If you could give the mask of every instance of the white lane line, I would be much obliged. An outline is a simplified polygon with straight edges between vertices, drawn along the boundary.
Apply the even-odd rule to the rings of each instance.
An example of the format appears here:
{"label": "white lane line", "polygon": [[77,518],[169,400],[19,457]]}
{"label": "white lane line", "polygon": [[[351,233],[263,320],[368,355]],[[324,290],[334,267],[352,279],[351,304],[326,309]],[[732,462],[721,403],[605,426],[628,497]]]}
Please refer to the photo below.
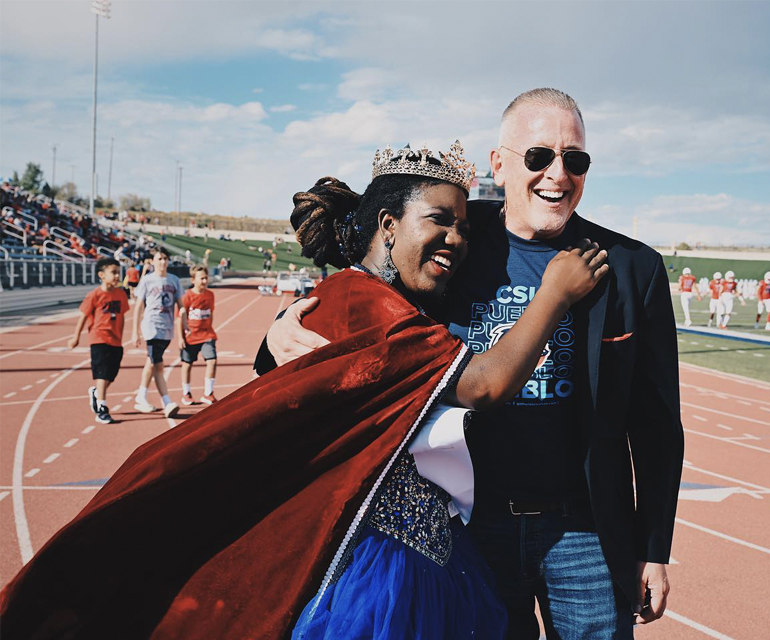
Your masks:
{"label": "white lane line", "polygon": [[20,389],[23,391],[24,391],[28,390],[32,388],[32,385],[26,385]]}
{"label": "white lane line", "polygon": [[36,384],[40,384],[47,381],[47,378],[43,378],[36,381]]}
{"label": "white lane line", "polygon": [[770,493],[770,487],[766,487],[714,472],[693,466],[690,462],[684,462],[684,468],[706,475],[724,480],[730,482],[732,482],[746,486],[759,491]]}
{"label": "white lane line", "polygon": [[73,438],[63,445],[66,448],[70,448],[76,444],[79,440],[78,438]]}
{"label": "white lane line", "polygon": [[[51,398],[47,398],[42,402],[46,403],[78,400],[76,401],[82,401],[84,397],[82,394],[75,396],[64,396]],[[32,404],[35,400],[16,400],[18,401],[3,402],[2,406],[28,405]],[[221,384],[217,383],[217,389],[228,388],[240,388],[244,383]],[[183,388],[169,386],[169,392],[172,393],[180,392]],[[129,396],[129,400],[133,400],[133,396]]]}
{"label": "white lane line", "polygon": [[15,392],[10,392],[6,394],[5,394],[4,398],[9,398],[14,396],[18,393],[14,391]]}
{"label": "white lane line", "polygon": [[692,419],[698,420],[703,422],[707,422],[709,420],[706,418],[698,415],[694,415],[690,417],[694,418]]}
{"label": "white lane line", "polygon": [[[25,474],[24,473],[24,477],[29,478],[31,478],[35,476],[41,470],[38,468],[33,468]],[[18,521],[17,523],[17,530],[18,528]],[[28,561],[29,558],[24,562]],[[17,532],[17,537],[18,535],[18,530]],[[31,551],[31,546],[30,548],[30,553]]]}
{"label": "white lane line", "polygon": [[765,411],[770,412],[770,407],[761,406],[760,409]]}
{"label": "white lane line", "polygon": [[743,384],[764,390],[770,390],[770,384],[749,377],[736,374],[728,374],[704,367],[687,363],[679,362],[680,369],[686,369],[693,372],[735,382],[739,382]]}
{"label": "white lane line", "polygon": [[93,426],[89,426],[83,429],[81,433],[86,434],[88,434],[92,432],[96,427],[92,425]]}
{"label": "white lane line", "polygon": [[133,396],[127,396],[123,398],[123,403],[127,403],[131,401]]}
{"label": "white lane line", "polygon": [[0,355],[0,360],[22,353],[34,350],[41,347],[68,339],[72,335],[68,335],[62,337],[50,340],[45,342],[39,343],[30,347],[25,348],[12,352],[6,354]]}
{"label": "white lane line", "polygon": [[117,412],[118,411],[122,408],[122,404],[117,404],[119,405],[115,405],[112,410],[113,411]]}
{"label": "white lane line", "polygon": [[[64,485],[60,486],[54,485],[44,485],[32,486],[28,485],[23,487],[23,490],[27,491],[32,490],[60,490],[64,491],[71,490],[86,490],[97,491],[101,489],[101,485]],[[9,489],[12,487],[0,487],[0,489]]]}
{"label": "white lane line", "polygon": [[676,523],[693,528],[697,530],[751,549],[770,555],[770,548],[765,547],[746,541],[734,537],[702,526],[682,519],[677,517],[675,519]]}
{"label": "white lane line", "polygon": [[720,640],[735,640],[733,638],[679,614],[667,609],[663,614],[678,622],[697,630],[710,637]]}
{"label": "white lane line", "polygon": [[0,501],[1,501],[11,493],[10,491],[4,491],[0,492]]}
{"label": "white lane line", "polygon": [[[731,394],[730,397],[733,400],[742,400],[754,404],[767,405],[762,408],[769,411],[770,411],[770,401],[750,397],[742,396],[735,394]],[[694,390],[698,392],[702,395],[712,396],[715,390],[688,383],[680,382],[680,387],[682,388]]]}
{"label": "white lane line", "polygon": [[42,461],[46,464],[50,464],[51,463],[60,457],[60,453],[54,453],[50,455],[45,459]]}
{"label": "white lane line", "polygon": [[700,432],[685,428],[685,432],[709,438],[747,448],[770,454],[770,449],[759,447],[741,442],[734,439]]}
{"label": "white lane line", "polygon": [[724,416],[737,419],[762,425],[763,426],[770,426],[770,422],[746,417],[705,407],[699,405],[683,402],[681,402],[681,405]]}
{"label": "white lane line", "polygon": [[[89,358],[68,369],[59,375],[41,392],[28,412],[17,436],[13,462],[12,479],[12,491],[15,525],[20,554],[23,566],[32,558],[33,552],[24,503],[24,498],[22,488],[22,473],[26,440],[34,418],[45,397],[61,382],[76,370],[89,364]],[[31,471],[24,475],[30,478]]]}
{"label": "white lane line", "polygon": [[732,427],[725,425],[721,424],[717,424],[716,426],[723,429],[728,431],[732,431],[733,429]]}
{"label": "white lane line", "polygon": [[737,400],[738,403],[745,406],[752,406],[753,403],[743,400]]}

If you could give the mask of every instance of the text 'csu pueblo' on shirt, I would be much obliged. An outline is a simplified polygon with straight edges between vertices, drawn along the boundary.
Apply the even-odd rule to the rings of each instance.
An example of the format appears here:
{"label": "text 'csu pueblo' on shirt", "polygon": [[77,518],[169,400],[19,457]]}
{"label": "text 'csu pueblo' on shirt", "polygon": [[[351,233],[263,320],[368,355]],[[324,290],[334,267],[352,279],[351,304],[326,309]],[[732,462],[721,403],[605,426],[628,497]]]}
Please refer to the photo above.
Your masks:
{"label": "text 'csu pueblo' on shirt", "polygon": [[124,290],[117,287],[107,291],[103,291],[100,286],[85,295],[86,296],[78,309],[88,318],[88,330],[91,344],[105,344],[121,348],[124,326],[124,317],[129,309],[129,302]]}
{"label": "text 'csu pueblo' on shirt", "polygon": [[[576,388],[588,384],[584,363],[585,320],[571,309],[561,320],[545,347],[536,369],[513,400],[495,409],[474,413],[466,435],[473,460],[478,503],[497,495],[497,500],[546,501],[583,497],[587,491],[582,466],[584,454],[575,402]],[[547,242],[522,239],[511,233],[500,222],[489,227],[473,227],[468,258],[449,285],[442,317],[453,334],[461,338],[474,353],[482,353],[497,343],[522,315],[540,287],[544,271],[552,258],[565,246],[575,246],[574,225],[569,224],[561,236]]]}
{"label": "text 'csu pueblo' on shirt", "polygon": [[187,310],[188,320],[188,324],[190,331],[186,338],[186,342],[191,345],[203,343],[212,340],[216,340],[217,336],[212,326],[212,318],[215,305],[215,301],[213,292],[207,289],[198,294],[192,289],[188,289],[184,295],[182,301],[183,307]]}

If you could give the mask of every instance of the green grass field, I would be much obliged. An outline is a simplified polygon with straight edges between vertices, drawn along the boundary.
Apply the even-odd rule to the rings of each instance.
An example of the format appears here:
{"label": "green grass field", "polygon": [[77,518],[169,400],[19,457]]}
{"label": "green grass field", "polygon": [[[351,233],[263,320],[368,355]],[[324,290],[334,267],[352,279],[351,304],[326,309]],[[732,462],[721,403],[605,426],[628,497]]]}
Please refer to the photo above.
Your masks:
{"label": "green grass field", "polygon": [[[267,251],[272,251],[272,242],[268,241],[239,240],[227,241],[211,238],[207,240],[203,238],[167,235],[166,243],[183,251],[189,249],[195,260],[200,261],[206,249],[211,249],[209,261],[210,266],[217,265],[223,256],[232,260],[232,269],[240,271],[262,271],[265,255],[251,248],[261,246]],[[273,271],[287,271],[289,263],[295,264],[298,268],[305,267],[320,272],[309,259],[302,257],[300,253],[300,246],[295,243],[283,243],[276,246],[277,261],[272,266]],[[152,233],[153,238],[160,239],[160,234]],[[336,270],[332,268],[330,273]]]}
{"label": "green grass field", "polygon": [[[679,357],[680,361],[706,367],[728,373],[732,373],[770,382],[770,344],[765,345],[738,341],[709,335],[701,335],[680,331],[678,335],[679,341]],[[733,314],[729,325],[729,329],[752,335],[770,337],[770,332],[764,330],[766,313],[762,313],[759,330],[754,328],[757,308],[756,300],[747,300],[746,307],[736,301]],[[691,307],[692,328],[706,326],[709,318],[708,299],[704,298],[700,303],[694,298]],[[678,295],[673,295],[673,302],[675,314],[678,323],[684,323],[684,316]]]}
{"label": "green grass field", "polygon": [[711,279],[713,273],[719,271],[723,274],[730,270],[734,271],[737,279],[752,279],[761,280],[766,272],[770,269],[770,262],[766,261],[707,258],[689,258],[677,256],[663,255],[663,260],[669,274],[669,280],[673,282],[677,281],[684,267],[689,267],[698,279],[705,276]]}

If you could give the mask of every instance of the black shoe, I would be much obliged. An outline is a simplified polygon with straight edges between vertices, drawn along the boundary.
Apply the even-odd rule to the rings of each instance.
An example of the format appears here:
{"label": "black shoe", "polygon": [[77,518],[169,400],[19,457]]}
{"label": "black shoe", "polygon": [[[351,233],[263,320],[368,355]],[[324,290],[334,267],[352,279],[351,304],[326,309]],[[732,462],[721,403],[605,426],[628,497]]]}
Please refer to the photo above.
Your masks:
{"label": "black shoe", "polygon": [[105,405],[100,405],[98,409],[96,417],[96,421],[103,424],[110,424],[115,422],[111,416],[108,407]]}
{"label": "black shoe", "polygon": [[90,405],[91,408],[94,413],[98,413],[98,404],[96,394],[96,386],[91,386],[88,390]]}

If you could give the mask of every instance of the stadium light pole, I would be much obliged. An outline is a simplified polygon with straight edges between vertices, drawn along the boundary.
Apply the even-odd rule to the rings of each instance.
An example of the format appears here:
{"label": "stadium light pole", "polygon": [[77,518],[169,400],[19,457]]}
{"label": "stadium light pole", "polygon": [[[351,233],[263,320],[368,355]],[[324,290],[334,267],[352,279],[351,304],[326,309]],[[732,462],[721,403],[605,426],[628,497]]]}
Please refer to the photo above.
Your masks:
{"label": "stadium light pole", "polygon": [[108,188],[107,199],[111,201],[111,185],[112,173],[113,157],[114,141],[114,137],[111,137],[110,152],[110,156],[108,176]]}
{"label": "stadium light pole", "polygon": [[54,144],[52,148],[53,154],[53,161],[52,174],[51,185],[52,189],[55,184],[56,166],[56,162],[57,144]]}
{"label": "stadium light pole", "polygon": [[89,213],[93,218],[94,214],[94,202],[96,195],[96,144],[97,122],[97,91],[98,69],[98,48],[99,18],[102,17],[106,19],[110,19],[110,0],[93,0],[91,7],[91,12],[95,14],[95,40],[94,73],[93,108],[92,156],[92,169],[91,192],[89,200]]}

